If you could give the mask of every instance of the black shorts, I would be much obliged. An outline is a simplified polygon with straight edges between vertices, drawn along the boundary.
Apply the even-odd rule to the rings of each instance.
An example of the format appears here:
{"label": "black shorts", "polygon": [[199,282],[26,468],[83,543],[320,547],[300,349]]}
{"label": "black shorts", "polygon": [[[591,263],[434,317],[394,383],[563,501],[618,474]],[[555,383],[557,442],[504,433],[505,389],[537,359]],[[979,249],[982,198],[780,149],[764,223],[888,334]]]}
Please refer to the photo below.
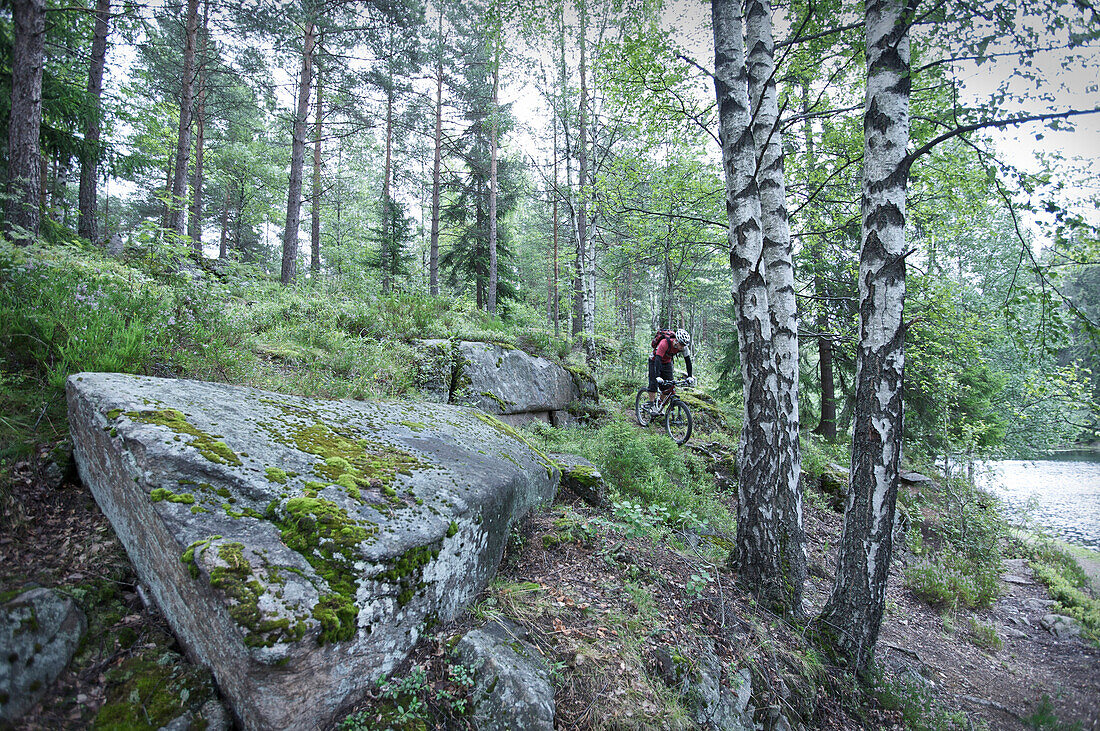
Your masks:
{"label": "black shorts", "polygon": [[658,356],[652,355],[649,361],[649,384],[648,391],[652,393],[658,390],[657,378],[660,377],[667,381],[673,380],[673,366],[671,362],[667,363],[662,362]]}

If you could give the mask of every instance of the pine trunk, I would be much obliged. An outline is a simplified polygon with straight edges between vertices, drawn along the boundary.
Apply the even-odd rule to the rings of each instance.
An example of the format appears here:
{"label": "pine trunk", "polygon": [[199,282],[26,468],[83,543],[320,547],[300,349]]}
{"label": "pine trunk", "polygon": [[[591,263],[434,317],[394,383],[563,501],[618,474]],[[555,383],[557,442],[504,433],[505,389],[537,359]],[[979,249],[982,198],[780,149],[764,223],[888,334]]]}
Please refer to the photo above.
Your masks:
{"label": "pine trunk", "polygon": [[579,63],[580,85],[578,144],[579,174],[579,204],[577,213],[578,255],[580,262],[581,308],[583,335],[586,357],[589,362],[595,360],[594,313],[594,259],[592,255],[593,243],[589,241],[587,204],[588,188],[587,108],[586,63],[586,7],[582,1],[579,23],[580,27],[580,52]]}
{"label": "pine trunk", "polygon": [[384,175],[383,184],[382,217],[383,228],[380,245],[379,259],[382,272],[382,293],[387,295],[391,292],[394,274],[389,261],[394,243],[391,239],[392,235],[391,218],[391,195],[393,116],[394,93],[393,86],[393,74],[391,69],[389,77],[389,86],[387,93],[385,140]]}
{"label": "pine trunk", "polygon": [[191,143],[191,130],[194,102],[194,85],[196,49],[198,21],[198,0],[188,0],[180,104],[179,127],[171,193],[168,203],[169,209],[168,228],[181,237],[185,234],[187,204],[187,173],[189,166]]}
{"label": "pine trunk", "polygon": [[498,137],[499,48],[495,54],[492,73],[493,83],[490,136],[490,182],[488,206],[489,210],[489,282],[487,300],[487,311],[496,315],[497,309],[498,267],[497,248],[498,232],[497,209],[498,179]]}
{"label": "pine trunk", "polygon": [[553,185],[551,190],[553,215],[552,247],[551,260],[548,267],[548,317],[554,328],[556,337],[560,332],[557,287],[558,275],[558,246],[559,224],[558,195],[558,120],[557,109],[552,110],[553,118]]}
{"label": "pine trunk", "polygon": [[9,123],[7,229],[9,236],[18,243],[28,243],[39,233],[41,209],[40,179],[42,162],[39,138],[42,112],[42,84],[45,54],[45,0],[14,0],[12,4],[12,18],[14,29],[14,40],[12,48],[12,93]]}
{"label": "pine trunk", "polygon": [[301,74],[298,89],[296,115],[294,120],[286,218],[283,241],[281,282],[285,285],[294,281],[296,274],[305,148],[306,144],[306,122],[309,104],[314,46],[316,41],[316,27],[311,23],[306,26],[303,40]]}
{"label": "pine trunk", "polygon": [[320,215],[321,181],[322,135],[323,93],[320,70],[318,75],[315,111],[313,163],[313,171],[311,193],[311,249],[310,270],[317,275],[320,271]]}
{"label": "pine trunk", "polygon": [[432,202],[429,265],[429,294],[434,297],[439,296],[439,241],[442,143],[442,96],[443,74],[442,30],[443,12],[441,7],[439,19],[439,46],[436,67],[436,91],[433,170],[432,181]]}
{"label": "pine trunk", "polygon": [[817,621],[817,630],[837,656],[859,671],[869,667],[881,624],[892,545],[892,536],[902,445],[904,338],[903,311],[905,288],[904,234],[908,164],[906,154],[909,127],[910,53],[906,0],[866,0],[866,41],[867,67],[861,257],[859,271],[860,313],[860,340],[857,357],[850,489],[833,591]]}
{"label": "pine trunk", "polygon": [[203,36],[197,79],[199,84],[196,96],[195,113],[196,138],[195,143],[195,167],[193,175],[191,213],[188,230],[196,257],[201,257],[203,252],[202,241],[203,190],[204,178],[205,126],[205,112],[206,85],[205,76],[206,32],[209,3],[204,1]]}
{"label": "pine trunk", "polygon": [[729,223],[730,257],[734,280],[734,303],[739,345],[745,411],[738,456],[739,472],[736,546],[730,562],[739,575],[739,580],[770,608],[785,609],[788,590],[785,583],[775,509],[777,505],[775,363],[771,349],[771,321],[764,273],[760,199],[753,173],[755,169],[755,148],[752,134],[747,71],[738,0],[711,0],[715,52],[715,82]]}
{"label": "pine trunk", "polygon": [[84,139],[79,155],[81,166],[78,199],[78,235],[94,243],[98,237],[96,214],[97,204],[98,165],[100,155],[99,146],[101,135],[101,102],[110,10],[110,0],[97,0],[93,36],[91,46],[87,90],[88,108],[86,112]]}
{"label": "pine trunk", "polygon": [[771,325],[771,346],[776,365],[776,446],[778,539],[783,569],[786,612],[797,616],[802,614],[802,595],[806,574],[805,534],[802,519],[801,460],[799,436],[798,368],[798,319],[794,277],[793,257],[785,198],[784,158],[775,80],[774,42],[772,32],[772,8],[769,0],[745,0],[747,67],[754,114],[753,134],[759,166],[757,180],[760,199],[763,243],[763,263],[766,279]]}
{"label": "pine trunk", "polygon": [[225,197],[221,217],[219,247],[219,259],[224,261],[227,257],[228,231],[228,221],[230,202],[230,187],[227,182]]}

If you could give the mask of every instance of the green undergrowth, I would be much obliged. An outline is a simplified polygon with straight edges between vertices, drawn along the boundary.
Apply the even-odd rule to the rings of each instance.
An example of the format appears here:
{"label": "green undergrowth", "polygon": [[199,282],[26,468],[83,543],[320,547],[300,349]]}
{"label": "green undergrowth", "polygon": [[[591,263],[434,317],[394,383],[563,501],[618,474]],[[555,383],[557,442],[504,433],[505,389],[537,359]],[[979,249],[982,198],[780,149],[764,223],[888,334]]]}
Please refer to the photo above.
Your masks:
{"label": "green undergrowth", "polygon": [[995,498],[962,479],[949,479],[934,486],[914,491],[901,490],[898,503],[913,518],[906,539],[910,549],[916,558],[905,571],[906,586],[931,605],[951,609],[962,607],[977,609],[989,607],[1001,593],[1003,546],[1008,535],[1008,526]]}
{"label": "green undergrowth", "polygon": [[466,728],[472,710],[470,698],[475,682],[477,668],[462,663],[454,651],[443,651],[433,670],[435,675],[430,682],[426,668],[416,665],[396,672],[378,681],[371,694],[368,707],[345,716],[336,727],[339,731],[366,731],[376,729],[392,729],[396,731],[417,731],[433,728]]}
{"label": "green undergrowth", "polygon": [[701,458],[678,446],[664,434],[638,429],[620,415],[602,426],[559,429],[536,423],[527,434],[540,449],[578,454],[588,459],[595,465],[609,485],[611,499],[617,503],[628,502],[663,509],[665,522],[672,526],[684,526],[696,529],[706,526],[714,531],[729,532],[733,530],[734,519],[719,499],[713,476],[708,473]]}
{"label": "green undergrowth", "polygon": [[905,678],[888,681],[877,675],[871,682],[872,695],[885,710],[898,711],[901,715],[905,728],[914,731],[966,731],[987,728],[983,725],[975,726],[964,711],[948,709],[937,700],[937,695],[926,681],[913,678]]}
{"label": "green undergrowth", "polygon": [[1015,537],[1012,543],[1012,549],[1015,554],[1028,559],[1036,578],[1045,585],[1051,598],[1058,602],[1054,609],[1057,613],[1072,617],[1080,623],[1083,637],[1100,647],[1100,599],[1095,594],[1088,576],[1069,550],[1059,545],[1051,538],[1042,534],[1029,537]]}

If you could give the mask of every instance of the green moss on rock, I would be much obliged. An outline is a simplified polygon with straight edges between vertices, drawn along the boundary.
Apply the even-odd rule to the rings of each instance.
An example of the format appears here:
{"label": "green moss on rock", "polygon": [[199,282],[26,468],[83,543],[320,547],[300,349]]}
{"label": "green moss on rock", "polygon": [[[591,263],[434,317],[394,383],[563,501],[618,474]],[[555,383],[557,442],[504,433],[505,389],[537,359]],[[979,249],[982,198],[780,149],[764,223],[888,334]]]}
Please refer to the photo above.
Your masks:
{"label": "green moss on rock", "polygon": [[193,437],[187,444],[198,450],[202,456],[214,463],[238,466],[242,464],[238,455],[216,436],[202,431],[190,424],[183,413],[175,409],[168,409],[126,412],[126,416],[138,422],[165,426],[178,435],[187,435]]}
{"label": "green moss on rock", "polygon": [[195,499],[193,495],[188,493],[175,493],[165,488],[156,488],[150,492],[150,498],[152,502],[157,502],[166,501],[175,503],[190,504],[195,504]]}
{"label": "green moss on rock", "polygon": [[360,559],[358,547],[371,540],[377,532],[377,527],[354,520],[337,504],[322,498],[295,497],[290,499],[281,507],[273,511],[276,515],[273,523],[280,529],[282,539],[288,547],[302,555],[327,583],[330,591],[323,596],[313,610],[313,615],[321,624],[320,643],[348,640],[355,634],[357,610],[355,604],[358,576],[353,563]]}

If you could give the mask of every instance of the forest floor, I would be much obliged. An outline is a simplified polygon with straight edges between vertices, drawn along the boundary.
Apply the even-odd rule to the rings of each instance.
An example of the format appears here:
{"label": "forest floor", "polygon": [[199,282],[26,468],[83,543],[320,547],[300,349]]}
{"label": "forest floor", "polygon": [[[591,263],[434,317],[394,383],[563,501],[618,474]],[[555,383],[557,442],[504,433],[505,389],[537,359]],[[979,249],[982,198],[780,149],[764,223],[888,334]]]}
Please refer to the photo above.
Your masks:
{"label": "forest floor", "polygon": [[[905,728],[902,711],[850,690],[830,669],[804,661],[813,654],[797,631],[754,606],[726,572],[709,561],[700,547],[707,540],[729,541],[732,536],[673,536],[679,549],[630,529],[563,492],[551,509],[529,516],[516,530],[498,576],[466,617],[421,642],[405,667],[417,664],[438,676],[447,638],[496,614],[517,622],[551,662],[557,693],[557,725],[564,729],[692,726],[652,667],[662,646],[691,659],[712,652],[725,667],[752,667],[755,705],[766,715],[767,706],[812,708],[812,716],[804,716],[806,729]],[[919,689],[910,701],[969,715],[955,727],[1100,729],[1100,650],[1077,638],[1058,640],[1038,626],[1048,597],[1022,561],[1006,561],[1003,596],[975,618],[995,625],[1005,644],[997,651],[975,645],[966,614],[950,615],[926,605],[902,585],[903,554],[892,569],[879,652],[886,685]],[[95,654],[65,671],[16,729],[88,728],[109,696],[117,696],[118,673],[111,673],[136,655],[158,647],[176,651],[163,617],[141,603],[135,575],[115,534],[86,488],[74,480],[50,475],[48,451],[13,465],[0,535],[0,593],[35,584],[48,587],[113,586],[111,610],[89,618]],[[830,589],[843,516],[807,503],[806,521],[811,569],[805,593],[816,612]],[[722,493],[732,505],[734,492]]]}

